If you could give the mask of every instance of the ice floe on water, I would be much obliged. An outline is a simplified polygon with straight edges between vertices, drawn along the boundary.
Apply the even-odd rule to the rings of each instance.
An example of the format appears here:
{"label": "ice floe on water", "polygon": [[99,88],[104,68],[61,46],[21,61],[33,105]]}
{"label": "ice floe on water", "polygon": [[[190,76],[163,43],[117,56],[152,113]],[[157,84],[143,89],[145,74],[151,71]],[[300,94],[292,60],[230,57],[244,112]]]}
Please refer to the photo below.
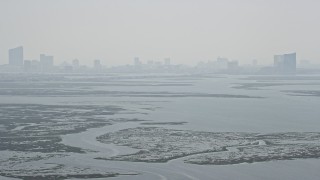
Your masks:
{"label": "ice floe on water", "polygon": [[186,163],[199,164],[203,165],[205,164],[220,165],[246,163],[270,161],[273,160],[288,160],[302,158],[320,158],[320,133],[304,133],[298,132],[262,134],[257,133],[229,132],[207,132],[184,130],[178,130],[155,127],[138,127],[134,128],[125,129],[112,133],[108,133],[98,137],[98,141],[105,143],[113,143],[118,145],[131,147],[140,150],[132,154],[120,155],[106,158],[100,157],[97,159],[143,162],[167,162],[173,159],[191,156],[185,160]]}

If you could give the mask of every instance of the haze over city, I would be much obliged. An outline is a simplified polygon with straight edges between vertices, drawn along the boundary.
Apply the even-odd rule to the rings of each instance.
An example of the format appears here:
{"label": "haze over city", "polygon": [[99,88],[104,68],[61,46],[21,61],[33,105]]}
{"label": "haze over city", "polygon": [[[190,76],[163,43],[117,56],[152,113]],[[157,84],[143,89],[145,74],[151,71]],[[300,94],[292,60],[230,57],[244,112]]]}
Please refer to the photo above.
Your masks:
{"label": "haze over city", "polygon": [[320,176],[320,51],[320,22],[320,0],[21,0],[0,0],[0,180],[53,180],[86,179],[90,180],[107,179],[131,180],[318,180]]}
{"label": "haze over city", "polygon": [[257,59],[259,63],[264,65],[273,64],[273,55],[297,52],[297,60],[306,59],[313,63],[318,63],[320,59],[320,54],[318,50],[320,46],[320,26],[318,22],[320,15],[319,8],[320,2],[313,0],[245,0],[241,1],[233,0],[228,1],[218,0],[165,0],[161,1],[139,0],[132,1],[128,0],[117,0],[112,1],[96,0],[92,1],[86,0],[57,0],[53,1],[33,0],[24,1],[20,0],[1,0],[0,5],[0,34],[1,38],[0,45],[0,64],[8,64],[8,50],[15,47],[24,46],[24,59],[39,59],[39,54],[45,54],[54,55],[56,64],[77,59],[83,64],[91,65],[94,59],[100,59],[102,63],[108,66],[124,64],[132,64],[133,58],[138,56],[144,61],[152,60],[157,61],[167,57],[171,58],[172,63],[194,65],[201,61],[214,60],[218,57],[226,57],[232,60],[237,60],[241,64],[251,64],[253,59]]}

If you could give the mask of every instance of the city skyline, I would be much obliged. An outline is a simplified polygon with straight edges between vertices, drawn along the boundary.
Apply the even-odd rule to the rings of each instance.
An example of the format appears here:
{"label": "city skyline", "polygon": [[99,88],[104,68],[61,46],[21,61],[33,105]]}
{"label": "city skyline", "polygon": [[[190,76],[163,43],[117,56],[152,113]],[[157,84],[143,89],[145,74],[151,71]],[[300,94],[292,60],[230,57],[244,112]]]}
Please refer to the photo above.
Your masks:
{"label": "city skyline", "polygon": [[[254,59],[250,64],[240,64],[238,60],[229,59],[225,57],[217,57],[216,60],[201,61],[193,66],[188,66],[184,64],[172,64],[170,56],[162,59],[163,60],[141,60],[140,57],[134,57],[131,64],[125,64],[116,66],[112,66],[101,63],[101,59],[94,59],[91,66],[84,64],[83,65],[79,59],[73,59],[70,63],[70,60],[57,64],[53,55],[41,54],[39,59],[25,59],[24,56],[23,46],[19,46],[8,50],[9,59],[8,64],[2,66],[2,71],[7,72],[47,73],[82,73],[93,72],[97,73],[112,72],[184,72],[195,72],[210,73],[233,74],[282,74],[293,75],[297,74],[297,52],[290,53],[288,54],[274,55],[273,65],[264,65],[258,64],[258,60]],[[306,69],[320,70],[315,65],[306,60],[304,60],[299,62],[299,68],[301,68],[298,73],[307,73]]]}
{"label": "city skyline", "polygon": [[0,180],[54,180],[80,179],[165,180],[208,180],[212,179],[261,180],[314,180],[320,178],[320,110],[320,35],[319,12],[320,0],[22,0],[0,0]]}
{"label": "city skyline", "polygon": [[316,23],[320,14],[317,10],[320,2],[311,0],[303,1],[272,0],[268,1],[259,0],[231,1],[226,2],[221,0],[207,1],[209,0],[197,1],[192,0],[154,1],[139,0],[132,2],[126,0],[120,1],[103,1],[99,0],[89,1],[84,0],[54,1],[45,1],[33,0],[27,1],[5,0],[0,2],[0,21],[2,25],[0,31],[2,35],[0,45],[0,64],[5,64],[7,60],[7,49],[22,45],[26,47],[25,59],[32,59],[40,53],[54,54],[57,63],[76,58],[80,60],[85,64],[91,64],[92,59],[100,59],[102,63],[106,62],[111,65],[130,64],[132,57],[138,56],[146,60],[169,57],[176,63],[193,65],[200,61],[212,60],[219,56],[238,61],[242,64],[250,64],[254,58],[259,60],[259,64],[273,64],[273,54],[299,52],[299,56],[314,63],[319,62],[320,58],[317,47],[319,47],[320,37],[316,35],[320,30],[320,26]]}
{"label": "city skyline", "polygon": [[[17,46],[19,47],[12,48],[8,50],[8,58],[7,63],[1,64],[0,65],[18,65],[22,66],[24,61],[37,61],[41,62],[42,60],[42,64],[49,64],[49,66],[57,65],[66,63],[70,63],[73,64],[73,60],[77,60],[78,64],[80,62],[78,58],[76,58],[65,60],[59,60],[55,63],[54,64],[53,57],[54,56],[48,56],[44,53],[40,53],[40,58],[38,59],[34,57],[30,59],[26,59],[24,56],[24,46]],[[115,66],[128,65],[130,64],[137,65],[137,63],[143,64],[144,61],[146,65],[155,62],[160,62],[164,64],[171,64],[171,61],[172,62],[170,57],[166,57],[149,59],[144,59],[142,62],[140,56],[136,56],[134,57],[133,58],[133,62],[132,64],[132,59],[127,61],[129,62],[128,63],[115,65]],[[218,57],[200,61],[195,61],[193,65],[196,65],[203,62],[209,62],[217,60],[218,61],[222,59],[226,59],[227,61],[236,62],[239,64],[244,65],[248,65],[253,64],[257,65],[259,61],[260,60],[254,59],[252,59],[250,63],[246,64],[236,59],[230,59],[226,56],[223,57],[219,56]],[[87,60],[87,63],[83,63],[86,61],[82,61],[83,64],[81,65],[91,66],[94,61],[98,60],[97,58],[95,58],[91,60]],[[274,60],[276,56],[281,56],[279,55],[273,55],[273,59],[271,63],[265,64],[261,64],[261,61],[259,64],[261,66],[266,66],[274,64]],[[13,61],[22,61],[20,62],[12,62],[13,60],[11,60],[13,55],[16,56],[17,53],[19,55],[18,59],[20,60],[15,60]],[[310,64],[310,61],[303,58],[299,60],[302,62],[306,61]],[[292,54],[292,53],[296,54],[296,52],[292,52],[290,53],[284,53],[287,54]],[[47,58],[49,58],[50,63],[46,60],[43,60]],[[103,63],[100,65],[106,65],[113,66],[109,64],[104,64]],[[107,63],[107,60],[102,60],[102,63],[103,62]],[[99,59],[99,64],[101,63],[101,60]],[[185,65],[191,65],[189,64],[182,64]],[[11,53],[14,52],[16,53]],[[48,62],[43,62],[46,61]]]}

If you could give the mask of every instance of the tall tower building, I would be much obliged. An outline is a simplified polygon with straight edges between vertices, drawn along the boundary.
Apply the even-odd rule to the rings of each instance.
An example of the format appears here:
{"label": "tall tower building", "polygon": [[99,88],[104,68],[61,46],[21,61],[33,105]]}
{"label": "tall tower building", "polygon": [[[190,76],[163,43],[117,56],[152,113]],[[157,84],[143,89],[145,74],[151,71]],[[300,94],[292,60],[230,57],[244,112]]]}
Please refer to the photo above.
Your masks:
{"label": "tall tower building", "polygon": [[9,65],[14,66],[22,66],[23,64],[23,47],[21,46],[11,49],[9,49]]}
{"label": "tall tower building", "polygon": [[275,55],[274,58],[274,67],[276,72],[282,74],[294,74],[296,71],[296,53],[290,53],[292,54]]}
{"label": "tall tower building", "polygon": [[40,54],[40,64],[43,71],[45,70],[49,70],[53,68],[54,62],[54,58],[53,56],[49,56],[44,54]]}

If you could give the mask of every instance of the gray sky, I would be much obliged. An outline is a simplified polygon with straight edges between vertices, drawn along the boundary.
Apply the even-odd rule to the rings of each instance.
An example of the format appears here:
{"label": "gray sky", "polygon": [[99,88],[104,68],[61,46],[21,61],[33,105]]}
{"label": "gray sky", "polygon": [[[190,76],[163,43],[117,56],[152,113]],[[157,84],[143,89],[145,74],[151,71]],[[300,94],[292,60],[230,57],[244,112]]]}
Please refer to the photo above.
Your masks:
{"label": "gray sky", "polygon": [[241,64],[251,63],[252,59],[258,59],[261,64],[272,64],[273,55],[297,51],[298,59],[308,59],[315,63],[320,62],[320,10],[320,0],[314,0],[0,0],[0,65],[8,62],[8,49],[21,45],[24,46],[25,59],[39,59],[39,53],[45,53],[55,56],[56,64],[78,58],[82,64],[92,64],[93,59],[101,59],[104,64],[131,64],[133,57],[138,56],[143,60],[161,60],[166,57],[170,57],[174,63],[194,64],[198,61],[215,60],[217,56],[227,57],[230,59],[239,60]]}

